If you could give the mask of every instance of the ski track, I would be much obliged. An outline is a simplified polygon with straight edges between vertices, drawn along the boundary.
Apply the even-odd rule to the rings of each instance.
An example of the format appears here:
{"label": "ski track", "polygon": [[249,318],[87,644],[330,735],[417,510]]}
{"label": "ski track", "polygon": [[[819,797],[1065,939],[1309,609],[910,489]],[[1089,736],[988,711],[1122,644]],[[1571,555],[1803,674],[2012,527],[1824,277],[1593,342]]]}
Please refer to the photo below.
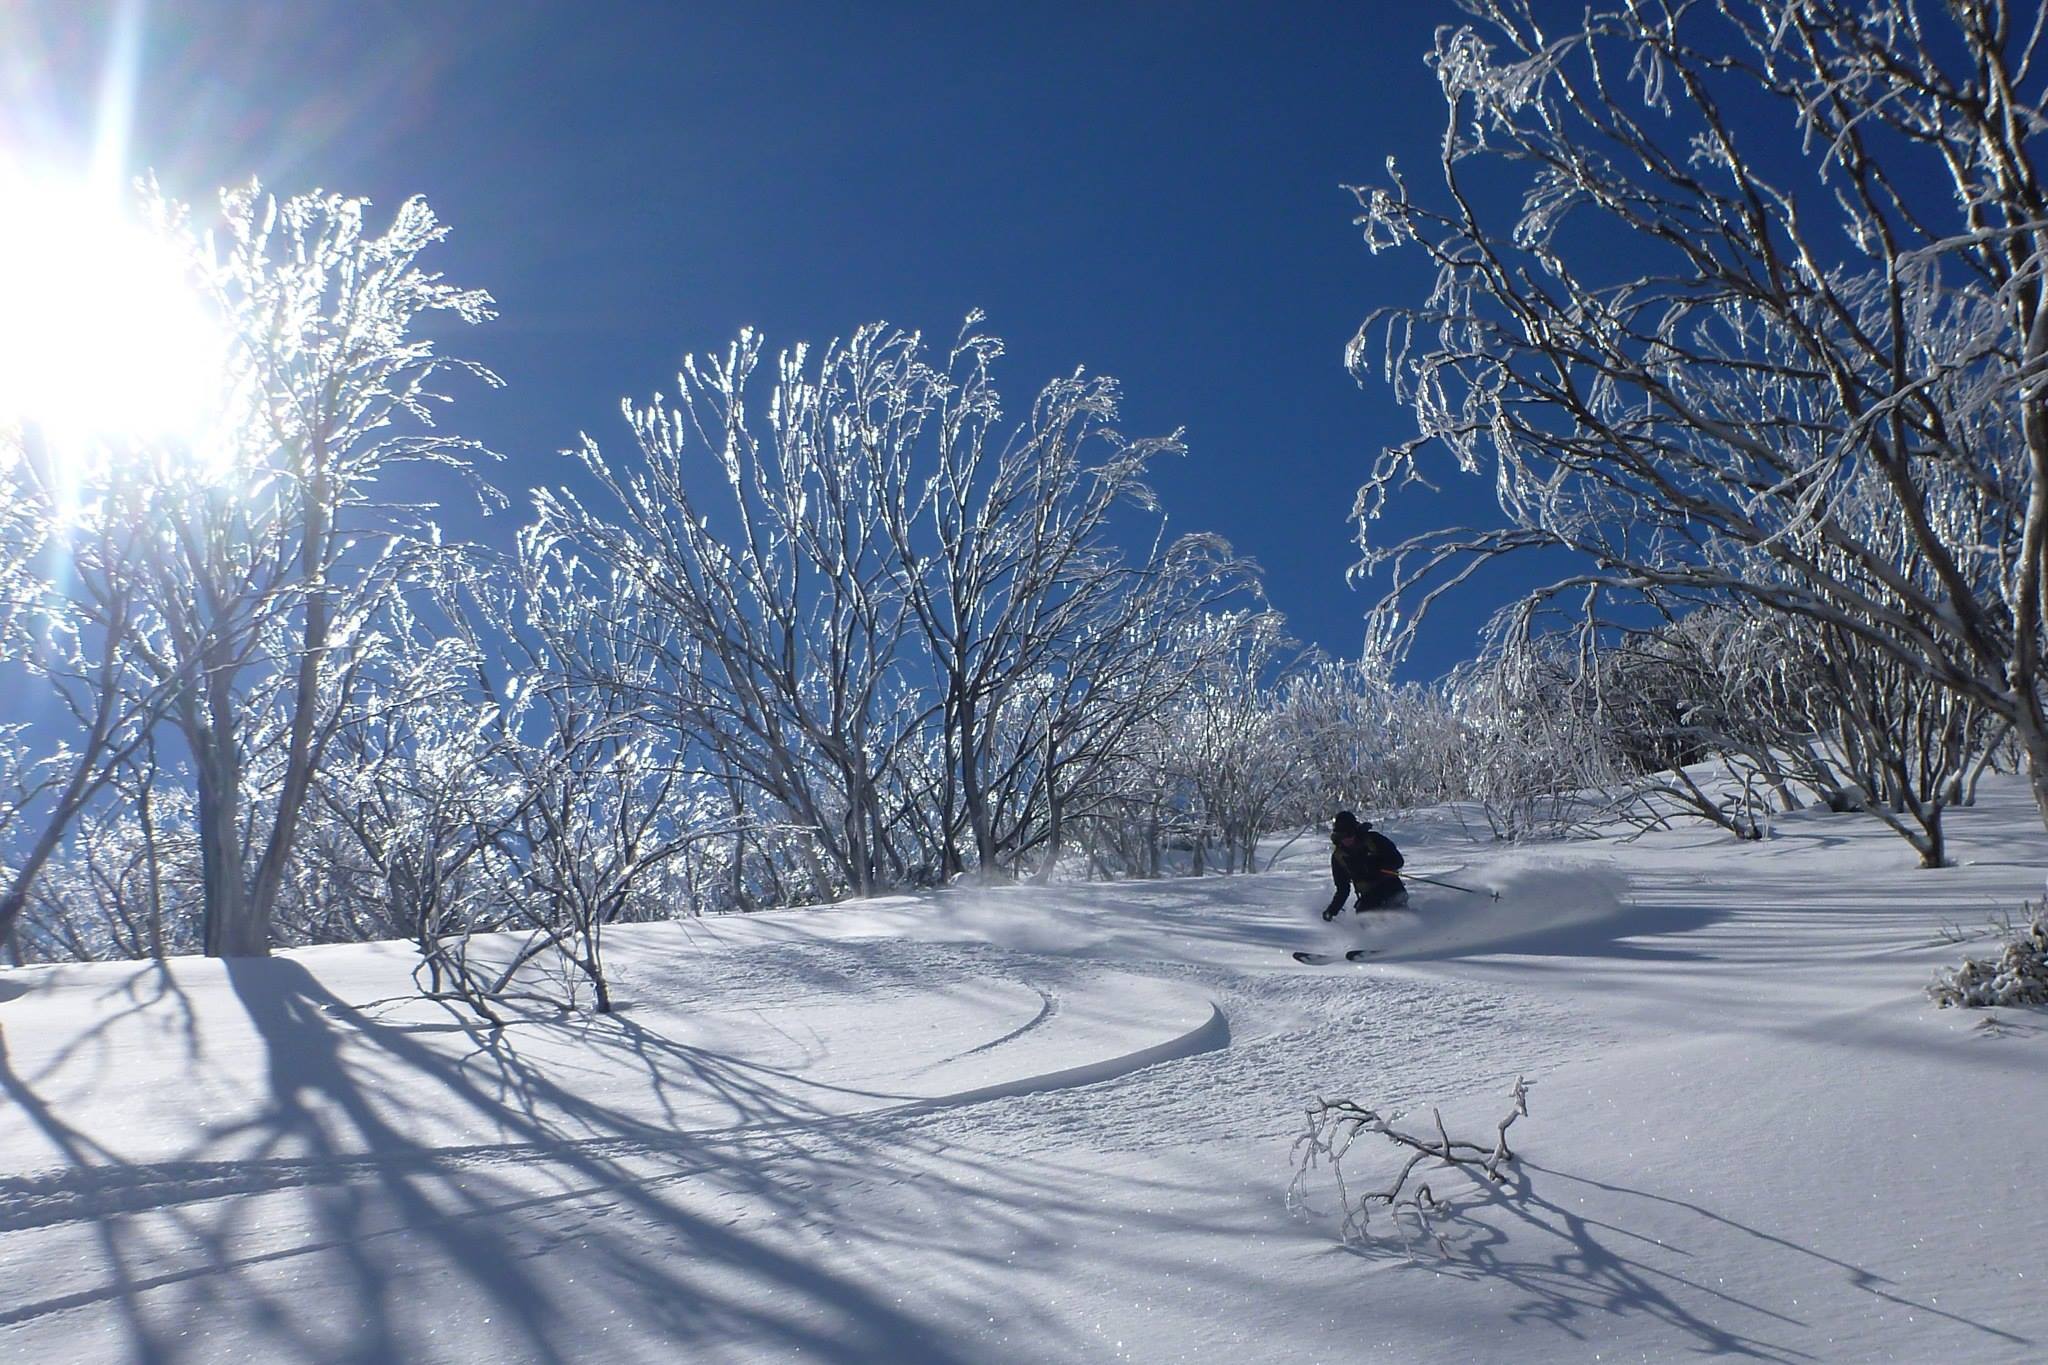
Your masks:
{"label": "ski track", "polygon": [[1059,997],[1051,992],[1033,987],[1038,990],[1042,1002],[1040,1010],[1031,1020],[998,1038],[978,1045],[948,1058],[936,1065],[970,1056],[980,1055],[1014,1041],[1049,1022],[1059,1011]]}
{"label": "ski track", "polygon": [[[1139,1151],[1206,1137],[1290,1134],[1309,1100],[1336,1090],[1398,1107],[1492,1086],[1591,1052],[1600,1033],[1535,995],[1349,962],[1344,973],[1302,968],[1282,955],[1270,971],[1168,961],[1118,961],[1118,974],[1154,976],[1194,986],[1215,1002],[1229,1031],[1229,1045],[1089,1085],[1039,1088],[973,1105],[968,1110],[903,1115],[901,1121],[931,1134],[1066,1131],[1086,1115],[1095,1134],[1090,1146]],[[865,966],[881,969],[872,989],[908,993],[930,988],[932,982],[982,976],[1030,986],[1048,1001],[1037,1018],[1016,1031],[958,1055],[971,1055],[1011,1041],[1050,1019],[1058,994],[1103,973],[1102,966],[1084,959],[968,943],[862,942],[846,945],[799,945],[701,965],[705,981],[718,980],[724,1000],[757,1008],[803,1003],[789,982],[818,976],[847,981]],[[668,984],[682,994],[698,988],[681,979]]]}
{"label": "ski track", "polygon": [[1041,1092],[908,1120],[919,1131],[948,1140],[1037,1139],[1085,1130],[1095,1150],[1144,1151],[1224,1139],[1287,1138],[1300,1130],[1302,1110],[1312,1098],[1342,1094],[1398,1108],[1497,1084],[1504,1090],[1517,1074],[1533,1074],[1585,1051],[1589,1036],[1559,1009],[1496,992],[1355,970],[1341,979],[1283,970],[1262,975],[1159,961],[1151,971],[1207,989],[1230,1024],[1229,1047],[1149,1067],[1103,1085]]}
{"label": "ski track", "polygon": [[[1546,1004],[1455,983],[1369,971],[1249,971],[1168,961],[1120,963],[1113,972],[1092,961],[977,944],[928,944],[862,940],[849,944],[793,944],[755,953],[707,954],[699,975],[665,973],[658,991],[628,977],[619,986],[644,1007],[655,997],[687,1001],[715,985],[721,1010],[770,1012],[802,1006],[822,980],[865,994],[912,995],[941,980],[988,978],[1030,986],[1042,999],[1038,1013],[1023,1025],[944,1060],[987,1053],[1046,1025],[1059,1011],[1060,992],[1106,975],[1153,975],[1206,993],[1217,1011],[1209,1023],[1143,1053],[1168,1053],[1163,1061],[1134,1055],[835,1117],[795,1111],[780,1119],[680,1132],[648,1128],[640,1134],[542,1142],[481,1143],[391,1155],[187,1161],[65,1168],[0,1179],[0,1232],[13,1232],[291,1188],[557,1161],[660,1158],[673,1179],[717,1171],[726,1163],[858,1134],[869,1141],[892,1134],[987,1144],[1030,1142],[1087,1128],[1091,1149],[1141,1151],[1198,1140],[1287,1136],[1310,1098],[1335,1091],[1397,1106],[1514,1078],[1584,1049],[1587,1030]],[[446,1024],[389,1026],[434,1033]],[[810,991],[791,990],[792,979],[811,982]],[[1376,1088],[1399,1076],[1397,1092]]]}

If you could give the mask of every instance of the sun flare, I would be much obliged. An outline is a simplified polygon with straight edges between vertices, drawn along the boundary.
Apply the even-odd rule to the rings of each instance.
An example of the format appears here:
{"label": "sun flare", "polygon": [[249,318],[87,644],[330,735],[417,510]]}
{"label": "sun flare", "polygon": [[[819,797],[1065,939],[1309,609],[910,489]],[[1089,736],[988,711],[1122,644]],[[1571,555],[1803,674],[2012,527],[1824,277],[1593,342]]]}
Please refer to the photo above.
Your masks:
{"label": "sun flare", "polygon": [[0,421],[34,425],[51,444],[78,457],[145,445],[203,466],[213,462],[208,447],[222,402],[227,351],[225,329],[196,282],[177,241],[143,223],[127,194],[102,192],[57,178],[25,175],[0,165]]}

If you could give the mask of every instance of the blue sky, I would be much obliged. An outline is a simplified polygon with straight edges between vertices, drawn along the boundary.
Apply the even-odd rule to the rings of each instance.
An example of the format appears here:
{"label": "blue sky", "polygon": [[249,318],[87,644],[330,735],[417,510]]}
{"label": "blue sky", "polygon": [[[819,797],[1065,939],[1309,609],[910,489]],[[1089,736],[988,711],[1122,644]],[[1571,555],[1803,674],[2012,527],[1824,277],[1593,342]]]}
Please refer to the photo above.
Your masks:
{"label": "blue sky", "polygon": [[[1427,176],[1441,130],[1441,104],[1423,58],[1434,26],[1458,17],[1446,3],[1029,5],[485,3],[451,0],[261,3],[129,4],[140,21],[128,161],[188,198],[254,173],[284,192],[320,186],[392,203],[420,191],[457,230],[440,261],[450,279],[491,289],[503,316],[465,341],[510,387],[465,395],[452,420],[510,457],[498,475],[510,492],[561,476],[556,452],[583,429],[623,448],[617,398],[671,387],[678,359],[754,324],[774,343],[829,337],[879,317],[946,339],[975,306],[1011,345],[1004,377],[1013,402],[1077,363],[1121,378],[1134,434],[1186,426],[1192,452],[1156,480],[1177,527],[1222,532],[1265,567],[1271,596],[1306,640],[1351,653],[1373,590],[1349,588],[1351,497],[1376,448],[1408,427],[1384,386],[1357,387],[1342,367],[1342,347],[1369,309],[1426,288],[1414,257],[1370,257],[1353,227],[1345,183],[1374,179],[1390,154]],[[14,135],[82,147],[91,135],[119,3],[35,0],[14,15],[5,91]],[[1426,675],[1469,653],[1483,596],[1436,620],[1414,663]],[[1416,499],[1396,514],[1429,519],[1445,502]]]}

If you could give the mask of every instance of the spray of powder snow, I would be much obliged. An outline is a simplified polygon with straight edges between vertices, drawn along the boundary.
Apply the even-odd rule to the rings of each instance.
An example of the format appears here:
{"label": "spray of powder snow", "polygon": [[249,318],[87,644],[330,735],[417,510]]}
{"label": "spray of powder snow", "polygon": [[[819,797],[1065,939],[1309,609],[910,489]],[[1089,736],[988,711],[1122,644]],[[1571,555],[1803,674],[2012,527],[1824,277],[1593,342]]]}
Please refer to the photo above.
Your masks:
{"label": "spray of powder snow", "polygon": [[[1625,905],[1626,877],[1610,864],[1588,861],[1559,861],[1533,865],[1477,865],[1446,879],[1474,889],[1473,894],[1410,880],[1410,908],[1399,911],[1346,912],[1333,924],[1319,926],[1329,952],[1361,947],[1375,950],[1375,959],[1392,961],[1502,953],[1542,954],[1582,949],[1592,940],[1612,938],[1628,911]],[[1498,901],[1485,893],[1499,891]]]}

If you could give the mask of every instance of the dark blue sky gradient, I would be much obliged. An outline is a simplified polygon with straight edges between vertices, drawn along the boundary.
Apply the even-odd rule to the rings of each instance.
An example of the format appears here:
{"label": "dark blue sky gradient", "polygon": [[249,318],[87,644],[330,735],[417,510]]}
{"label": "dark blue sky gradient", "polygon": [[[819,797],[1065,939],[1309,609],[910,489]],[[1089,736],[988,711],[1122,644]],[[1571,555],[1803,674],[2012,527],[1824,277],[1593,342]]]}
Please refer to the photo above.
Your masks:
{"label": "dark blue sky gradient", "polygon": [[[436,0],[226,4],[143,4],[130,167],[152,166],[184,198],[257,172],[280,192],[322,186],[393,203],[421,191],[456,229],[439,262],[450,280],[491,289],[503,316],[457,344],[504,375],[507,391],[465,393],[450,421],[510,457],[498,475],[523,515],[522,488],[564,475],[555,453],[584,428],[623,451],[618,397],[670,388],[682,352],[715,348],[750,323],[776,344],[829,338],[875,317],[921,328],[942,344],[975,306],[1011,347],[1002,375],[1014,409],[1049,376],[1081,363],[1125,382],[1127,430],[1143,435],[1185,425],[1192,453],[1156,479],[1176,527],[1222,532],[1265,567],[1271,596],[1304,639],[1350,654],[1374,588],[1349,588],[1351,498],[1377,447],[1408,428],[1383,385],[1356,386],[1342,367],[1342,346],[1373,305],[1417,296],[1428,285],[1414,256],[1371,257],[1358,239],[1344,183],[1378,178],[1388,154],[1429,178],[1441,127],[1441,102],[1423,57],[1449,3],[1032,5],[538,4]],[[0,23],[11,134],[65,150],[88,138],[118,4],[35,0]],[[1423,641],[1414,672],[1431,675],[1471,651],[1473,625],[1502,588],[1499,579],[1446,610]],[[1418,524],[1485,500],[1484,487],[1397,506]],[[509,544],[511,520],[485,534]]]}

